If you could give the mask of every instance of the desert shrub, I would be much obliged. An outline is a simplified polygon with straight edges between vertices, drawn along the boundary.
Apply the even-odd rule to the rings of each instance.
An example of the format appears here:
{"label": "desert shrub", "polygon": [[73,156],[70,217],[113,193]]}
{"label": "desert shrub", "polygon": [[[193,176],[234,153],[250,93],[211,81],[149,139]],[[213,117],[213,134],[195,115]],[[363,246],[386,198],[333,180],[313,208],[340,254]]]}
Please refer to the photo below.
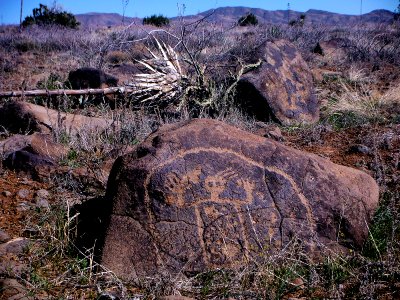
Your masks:
{"label": "desert shrub", "polygon": [[145,17],[143,20],[143,25],[152,25],[158,27],[160,27],[165,26],[169,24],[169,19],[166,17],[162,15],[153,15],[149,17]]}
{"label": "desert shrub", "polygon": [[72,28],[74,29],[79,27],[79,23],[76,19],[74,15],[65,11],[62,11],[56,8],[50,9],[45,5],[40,4],[39,8],[33,9],[33,16],[27,16],[22,23],[22,26],[27,27],[33,25],[43,26],[54,25],[59,25],[65,27]]}
{"label": "desert shrub", "polygon": [[252,13],[249,13],[243,16],[238,20],[238,24],[241,26],[247,26],[252,25],[254,26],[258,24],[258,20],[256,16]]}

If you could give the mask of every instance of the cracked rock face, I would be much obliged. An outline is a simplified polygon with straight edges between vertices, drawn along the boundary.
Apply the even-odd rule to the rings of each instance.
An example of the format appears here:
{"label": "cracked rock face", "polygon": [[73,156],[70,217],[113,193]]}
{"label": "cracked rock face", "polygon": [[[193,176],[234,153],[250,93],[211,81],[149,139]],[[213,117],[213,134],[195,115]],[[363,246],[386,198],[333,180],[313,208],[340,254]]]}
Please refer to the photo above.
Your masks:
{"label": "cracked rock face", "polygon": [[360,171],[337,165],[320,157],[289,148],[269,139],[250,134],[215,120],[202,120],[166,126],[151,135],[133,152],[117,159],[109,178],[107,195],[113,202],[113,209],[103,248],[102,263],[124,279],[131,280],[164,272],[174,274],[199,272],[212,268],[237,266],[249,259],[280,250],[294,239],[300,240],[305,250],[315,256],[325,247],[335,250],[361,246],[367,235],[366,221],[370,220],[378,201],[378,186],[370,176]]}
{"label": "cracked rock face", "polygon": [[267,121],[273,120],[283,124],[289,125],[303,123],[313,123],[319,120],[319,106],[318,101],[314,93],[314,88],[312,74],[307,64],[293,44],[283,40],[279,40],[274,42],[269,42],[259,47],[258,52],[255,56],[261,59],[262,63],[261,66],[243,75],[238,85],[238,96],[239,100],[242,104],[243,108],[260,120]]}

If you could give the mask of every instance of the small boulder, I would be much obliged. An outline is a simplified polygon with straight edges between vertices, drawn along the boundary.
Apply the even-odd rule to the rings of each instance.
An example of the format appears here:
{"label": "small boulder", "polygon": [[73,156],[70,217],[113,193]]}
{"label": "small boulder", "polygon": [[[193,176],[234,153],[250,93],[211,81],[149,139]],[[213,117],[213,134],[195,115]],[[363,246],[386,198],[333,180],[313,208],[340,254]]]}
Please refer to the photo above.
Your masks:
{"label": "small boulder", "polygon": [[243,75],[240,80],[237,87],[237,100],[245,111],[262,121],[275,121],[287,125],[306,123],[315,123],[319,118],[319,104],[314,92],[313,76],[309,68],[299,52],[293,44],[283,40],[272,42],[267,42],[257,49],[255,56],[261,59],[261,65],[255,69],[248,72]]}
{"label": "small boulder", "polygon": [[55,171],[58,161],[62,159],[67,153],[67,149],[62,145],[54,143],[50,135],[35,133],[31,135],[14,135],[6,140],[0,142],[0,154],[4,157],[3,164],[6,168],[14,170],[22,174],[24,174],[36,180],[42,178],[48,178],[51,173]]}
{"label": "small boulder", "polygon": [[63,131],[68,134],[78,134],[83,131],[86,132],[101,132],[115,125],[113,120],[102,118],[91,117],[75,114],[65,113],[23,101],[10,101],[0,107],[0,125],[13,133],[31,133],[36,131],[44,133],[58,132]]}
{"label": "small boulder", "polygon": [[376,182],[368,175],[360,171],[335,164],[323,158],[287,147],[275,141],[251,134],[215,120],[201,119],[163,127],[151,135],[132,152],[117,159],[110,174],[106,196],[113,206],[102,254],[102,264],[125,279],[132,280],[165,272],[169,274],[190,274],[216,268],[237,266],[251,259],[271,254],[284,248],[295,239],[301,242],[305,251],[312,257],[318,258],[323,250],[327,248],[333,251],[346,251],[347,247],[360,249],[368,235],[367,223],[371,218],[378,204],[379,192]]}
{"label": "small boulder", "polygon": [[30,195],[31,192],[27,189],[20,189],[17,193],[17,197],[21,199],[27,199]]}

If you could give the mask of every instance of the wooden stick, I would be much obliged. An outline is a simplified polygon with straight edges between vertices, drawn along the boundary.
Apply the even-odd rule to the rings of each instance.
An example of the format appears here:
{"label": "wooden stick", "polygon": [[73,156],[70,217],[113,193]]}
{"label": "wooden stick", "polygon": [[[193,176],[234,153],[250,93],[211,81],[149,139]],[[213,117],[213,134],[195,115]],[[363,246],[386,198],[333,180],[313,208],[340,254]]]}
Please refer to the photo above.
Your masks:
{"label": "wooden stick", "polygon": [[0,91],[0,98],[13,97],[26,97],[43,96],[66,95],[96,95],[101,94],[105,95],[119,93],[131,93],[135,91],[135,89],[128,87],[108,87],[110,88],[97,89],[93,89],[71,90],[64,89],[52,90],[40,90],[18,91]]}

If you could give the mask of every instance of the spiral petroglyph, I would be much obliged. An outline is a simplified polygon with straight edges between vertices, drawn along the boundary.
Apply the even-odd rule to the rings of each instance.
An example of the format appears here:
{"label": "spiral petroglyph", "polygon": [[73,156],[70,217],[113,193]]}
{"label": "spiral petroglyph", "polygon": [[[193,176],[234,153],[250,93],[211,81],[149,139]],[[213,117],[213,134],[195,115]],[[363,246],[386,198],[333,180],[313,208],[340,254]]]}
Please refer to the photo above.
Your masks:
{"label": "spiral petroglyph", "polygon": [[[164,127],[149,137],[136,151],[117,160],[110,177],[108,196],[113,199],[113,211],[103,253],[103,262],[118,274],[128,279],[153,274],[161,270],[176,274],[180,272],[199,272],[209,268],[234,267],[251,258],[278,251],[294,239],[300,240],[305,250],[311,253],[318,253],[322,244],[331,247],[343,247],[336,241],[337,229],[337,214],[340,214],[342,224],[346,224],[346,238],[351,238],[355,245],[361,244],[366,235],[364,219],[369,219],[378,199],[378,191],[372,178],[361,172],[333,164],[320,158],[291,149],[272,141],[246,133],[217,121],[207,120],[196,120],[187,124]],[[368,191],[362,188],[364,181],[371,187]]]}

